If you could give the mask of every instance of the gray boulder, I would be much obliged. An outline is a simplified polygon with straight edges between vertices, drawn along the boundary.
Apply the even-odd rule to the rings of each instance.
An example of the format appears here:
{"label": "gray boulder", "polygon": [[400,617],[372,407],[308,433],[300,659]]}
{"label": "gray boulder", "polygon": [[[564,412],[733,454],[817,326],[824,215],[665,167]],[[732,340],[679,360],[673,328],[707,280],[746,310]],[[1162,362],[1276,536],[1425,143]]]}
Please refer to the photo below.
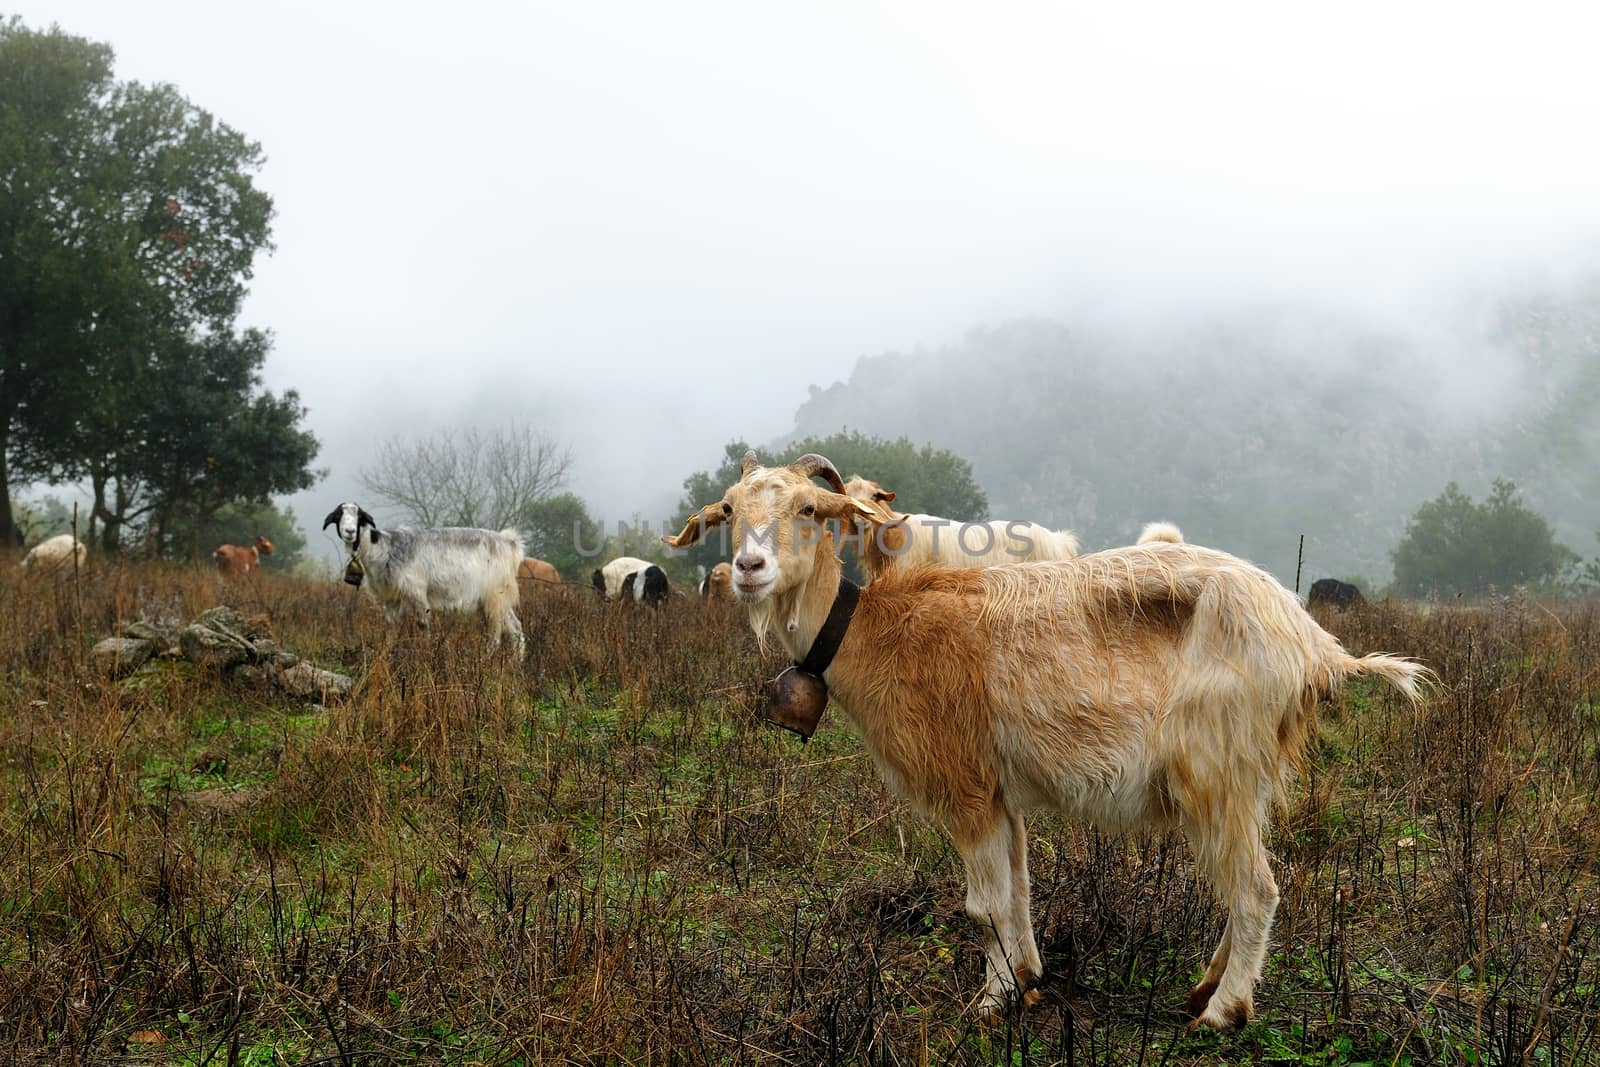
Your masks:
{"label": "gray boulder", "polygon": [[157,647],[150,641],[138,638],[118,637],[109,637],[100,641],[90,650],[89,661],[94,668],[107,677],[116,678],[130,673],[149,660]]}
{"label": "gray boulder", "polygon": [[353,679],[345,675],[319,668],[307,661],[302,661],[286,669],[268,668],[268,674],[274,683],[295,697],[324,699],[347,696],[353,688]]}

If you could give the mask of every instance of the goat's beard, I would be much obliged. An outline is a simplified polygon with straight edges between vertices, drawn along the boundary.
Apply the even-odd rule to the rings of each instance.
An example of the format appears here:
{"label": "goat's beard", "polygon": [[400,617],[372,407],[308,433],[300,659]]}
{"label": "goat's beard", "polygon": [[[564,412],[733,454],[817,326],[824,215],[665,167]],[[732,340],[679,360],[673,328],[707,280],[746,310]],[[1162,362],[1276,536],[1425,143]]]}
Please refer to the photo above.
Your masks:
{"label": "goat's beard", "polygon": [[759,650],[764,654],[769,650],[769,638],[773,632],[775,624],[775,597],[769,593],[759,601],[746,601],[751,626],[757,639]]}

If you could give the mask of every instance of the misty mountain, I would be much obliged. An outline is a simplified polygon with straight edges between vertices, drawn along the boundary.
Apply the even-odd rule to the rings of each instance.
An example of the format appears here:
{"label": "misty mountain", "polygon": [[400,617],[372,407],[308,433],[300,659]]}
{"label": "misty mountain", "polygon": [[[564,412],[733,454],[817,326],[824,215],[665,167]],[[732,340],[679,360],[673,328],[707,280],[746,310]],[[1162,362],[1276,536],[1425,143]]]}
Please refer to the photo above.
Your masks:
{"label": "misty mountain", "polygon": [[1481,492],[1495,477],[1511,477],[1575,550],[1590,556],[1600,521],[1599,441],[1590,416],[1600,392],[1594,288],[1460,309],[1425,329],[1364,324],[1351,316],[1284,306],[1153,328],[1084,321],[1020,320],[974,331],[939,349],[861,357],[848,380],[813,391],[796,415],[795,436],[826,434],[847,428],[890,438],[904,434],[967,457],[996,517],[1028,519],[1077,530],[1087,551],[1133,542],[1145,521],[1170,518],[1194,541],[1241,554],[1293,583],[1299,536],[1306,535],[1302,588],[1322,576],[1356,577],[1381,586],[1391,578],[1391,553],[1419,505],[1454,479],[1469,493]]}

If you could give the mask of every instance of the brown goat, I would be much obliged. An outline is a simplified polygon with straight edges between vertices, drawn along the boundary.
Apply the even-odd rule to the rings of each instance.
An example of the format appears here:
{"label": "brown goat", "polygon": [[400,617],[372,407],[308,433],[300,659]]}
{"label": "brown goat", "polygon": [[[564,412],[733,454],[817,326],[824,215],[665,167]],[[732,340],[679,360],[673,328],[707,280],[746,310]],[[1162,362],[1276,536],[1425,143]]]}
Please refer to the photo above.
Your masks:
{"label": "brown goat", "polygon": [[559,574],[553,565],[541,559],[530,557],[524,557],[519,564],[517,573],[518,583],[525,583],[534,588],[541,588],[545,586],[559,587],[563,584]]}
{"label": "brown goat", "polygon": [[702,596],[712,601],[726,602],[732,600],[732,567],[727,561],[717,563],[710,571],[702,583],[700,591]]}
{"label": "brown goat", "polygon": [[275,547],[272,542],[263,536],[259,536],[251,546],[243,547],[230,544],[225,544],[218,547],[213,554],[220,574],[225,578],[233,578],[242,576],[258,568],[260,556],[273,554]]}
{"label": "brown goat", "polygon": [[[1031,926],[1024,811],[1040,807],[1082,816],[1107,830],[1180,827],[1193,847],[1197,864],[1229,909],[1226,929],[1188,1003],[1196,1025],[1230,1028],[1249,1020],[1278,895],[1263,837],[1271,805],[1301,764],[1319,700],[1352,675],[1376,674],[1416,702],[1430,672],[1416,663],[1382,653],[1353,658],[1274,578],[1243,560],[1198,546],[1161,541],[1073,558],[981,568],[893,567],[863,591],[823,681],[857,728],[882,775],[896,794],[949,831],[968,871],[967,912],[983,932],[987,958],[983,1010],[992,1017],[1018,992],[1032,1003],[1043,969]],[[733,590],[763,642],[773,636],[796,662],[804,660],[836,601],[842,566],[826,521],[872,517],[872,505],[850,498],[831,462],[811,454],[784,468],[762,468],[751,452],[740,480],[667,542],[679,548],[695,543],[711,525],[733,524]]]}

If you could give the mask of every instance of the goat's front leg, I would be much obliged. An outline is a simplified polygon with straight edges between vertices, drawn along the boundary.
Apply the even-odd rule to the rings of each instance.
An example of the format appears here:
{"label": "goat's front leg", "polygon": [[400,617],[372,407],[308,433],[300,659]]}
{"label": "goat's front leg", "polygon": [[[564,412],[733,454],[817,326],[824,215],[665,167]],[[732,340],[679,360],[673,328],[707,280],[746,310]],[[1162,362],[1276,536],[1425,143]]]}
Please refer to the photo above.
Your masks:
{"label": "goat's front leg", "polygon": [[[1013,875],[1014,837],[1020,835],[1004,805],[996,802],[978,832],[957,836],[955,843],[965,863],[968,877],[966,911],[984,938],[986,958],[986,980],[980,1011],[990,1020],[1004,1014],[1012,995],[1026,987],[1027,981],[1038,977],[1028,969],[1039,965],[1036,948],[1030,951],[1032,940],[1025,885],[1020,903]],[[1019,921],[1028,938],[1025,949],[1019,929]]]}

